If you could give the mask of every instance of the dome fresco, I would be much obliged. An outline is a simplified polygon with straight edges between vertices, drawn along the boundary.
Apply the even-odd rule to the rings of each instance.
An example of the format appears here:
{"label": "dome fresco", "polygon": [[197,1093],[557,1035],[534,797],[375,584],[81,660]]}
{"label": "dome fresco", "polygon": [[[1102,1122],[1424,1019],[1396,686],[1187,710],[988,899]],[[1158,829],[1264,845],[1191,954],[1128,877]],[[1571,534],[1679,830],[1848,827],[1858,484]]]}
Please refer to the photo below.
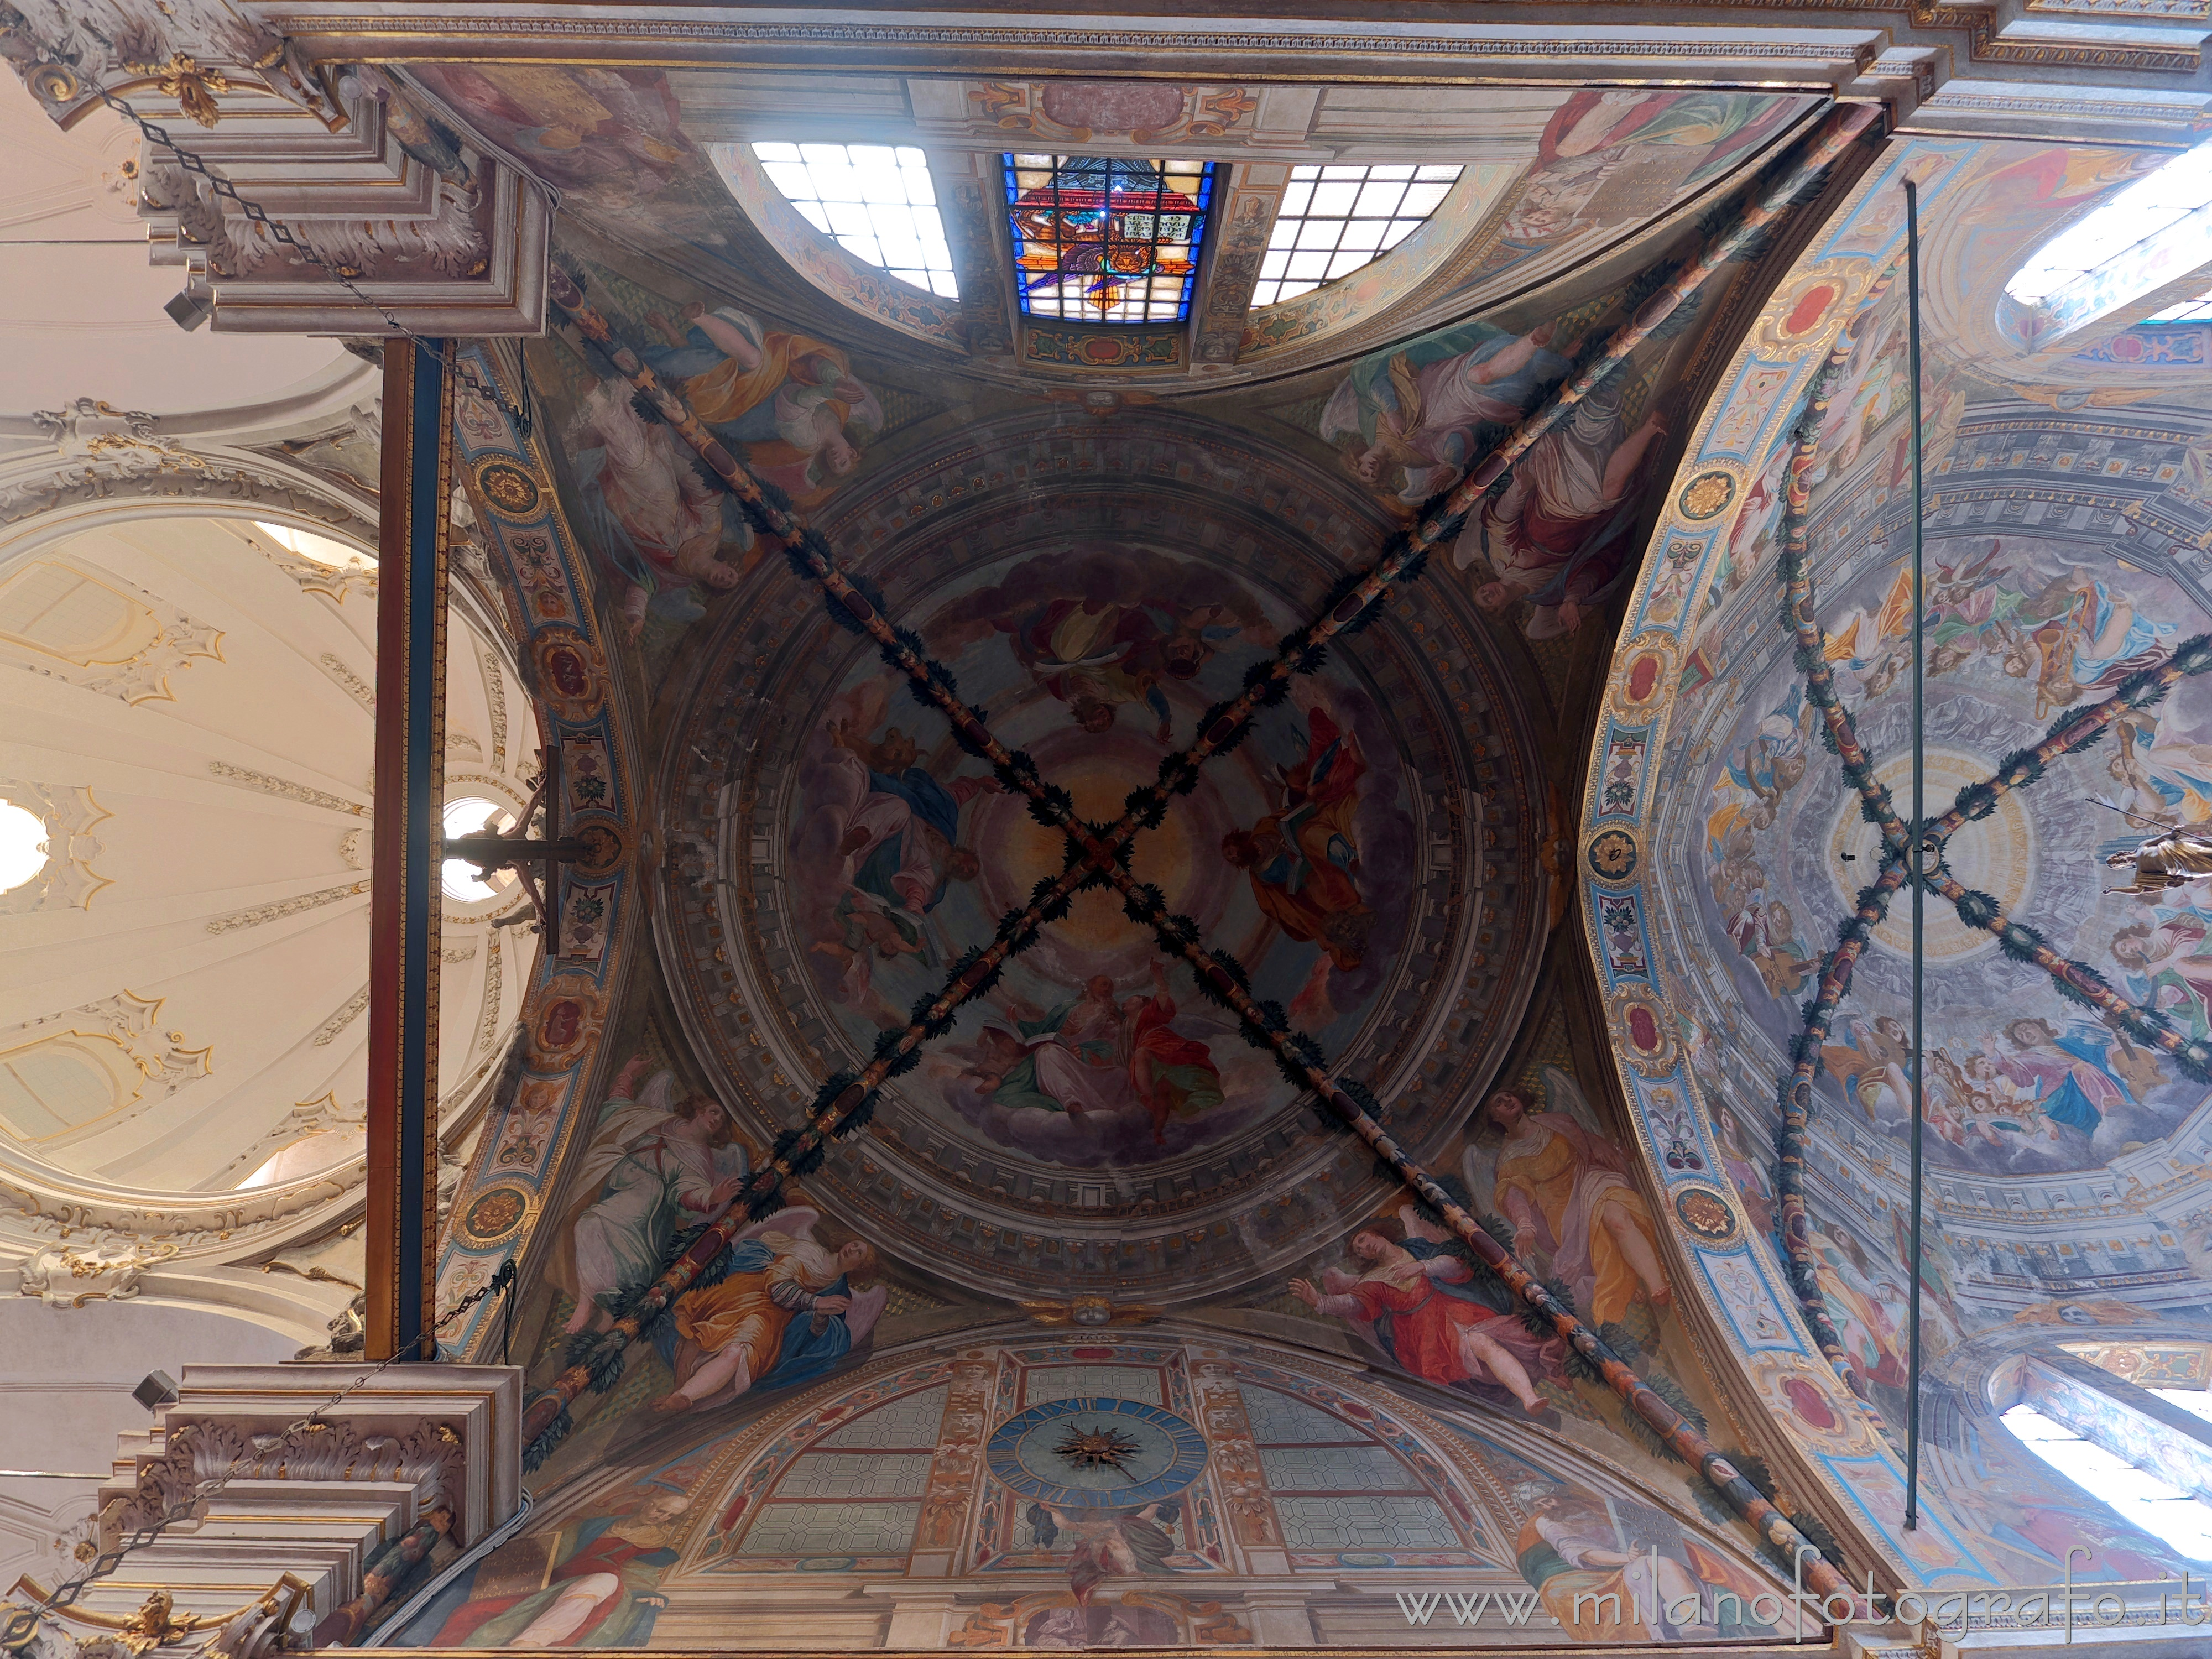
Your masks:
{"label": "dome fresco", "polygon": [[[1927,1241],[1923,1250],[1923,1492],[1946,1528],[1942,1571],[2015,1581],[2069,1528],[2117,1565],[2135,1545],[1989,1431],[1984,1377],[2053,1330],[2124,1328],[2131,1340],[2203,1328],[2203,1001],[2191,979],[2203,926],[2191,887],[2134,891],[2133,853],[2150,833],[2204,818],[2195,770],[2212,707],[2191,641],[2212,625],[2197,552],[2208,510],[2195,482],[2209,420],[2179,381],[2145,386],[2134,334],[2038,361],[1990,361],[1951,322],[1994,301],[2003,269],[1952,263],[1944,251],[2033,247],[2035,202],[2059,195],[2084,209],[2141,170],[2124,155],[1916,141],[1871,175],[1767,302],[1685,459],[1623,631],[1586,806],[1584,841],[1601,963],[1618,1010],[1648,997],[1680,1038],[1661,1054],[1617,1016],[1613,1025],[1639,1102],[1693,1090],[1710,1134],[1693,1158],[1717,1161],[1768,1237],[1733,1258],[1747,1295],[1730,1316],[1782,1420],[1846,1483],[1895,1543],[1906,1416],[1911,891],[1894,876],[1875,812],[1911,817],[1911,508],[1899,178],[1917,179],[1930,234],[1926,380],[1926,803],[1943,849],[1925,899]],[[1863,1406],[1882,1429],[1875,1459],[1838,1455],[1838,1432]],[[1980,1493],[1997,1480],[2023,1499],[2009,1522]],[[1802,1167],[1802,1199],[1776,1183],[1776,1152]],[[1796,1079],[1807,1080],[1805,1125],[1784,1116]],[[1763,1358],[1814,1353],[1825,1376]]]}

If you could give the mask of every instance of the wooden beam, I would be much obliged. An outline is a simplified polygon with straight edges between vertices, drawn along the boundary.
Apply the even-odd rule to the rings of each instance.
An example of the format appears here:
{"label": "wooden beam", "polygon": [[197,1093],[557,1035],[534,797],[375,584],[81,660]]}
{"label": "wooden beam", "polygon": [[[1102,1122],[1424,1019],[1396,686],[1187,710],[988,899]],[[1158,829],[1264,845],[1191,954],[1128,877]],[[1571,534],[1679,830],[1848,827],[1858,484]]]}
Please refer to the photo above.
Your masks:
{"label": "wooden beam", "polygon": [[439,359],[420,345],[394,340],[386,346],[381,457],[367,1164],[367,1358],[378,1361],[421,1340],[414,1358],[435,1359],[435,1206],[441,834],[447,600],[446,532],[451,485],[450,384]]}

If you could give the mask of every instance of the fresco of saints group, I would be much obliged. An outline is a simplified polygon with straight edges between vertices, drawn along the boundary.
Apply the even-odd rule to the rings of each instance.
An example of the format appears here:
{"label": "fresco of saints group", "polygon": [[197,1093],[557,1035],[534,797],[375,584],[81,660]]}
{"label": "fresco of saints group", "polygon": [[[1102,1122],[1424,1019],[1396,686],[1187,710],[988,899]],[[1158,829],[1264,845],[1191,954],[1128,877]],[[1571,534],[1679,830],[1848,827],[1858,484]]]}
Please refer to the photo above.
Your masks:
{"label": "fresco of saints group", "polygon": [[[1334,666],[1307,679],[1136,845],[1132,870],[1250,968],[1256,988],[1326,1042],[1353,1029],[1391,965],[1376,942],[1395,938],[1413,886],[1411,790],[1376,701],[1353,672]],[[813,990],[863,1052],[943,977],[950,963],[1062,866],[1061,844],[872,658],[861,658],[804,737],[786,830],[786,878]],[[1289,621],[1241,580],[1211,565],[1146,548],[1095,547],[1028,557],[968,579],[922,609],[921,635],[1010,747],[1024,750],[1090,819],[1109,822],[1261,652]],[[1285,1105],[1291,1091],[1159,949],[1110,893],[1089,892],[1008,969],[905,1085],[1004,1146],[1072,1165],[1155,1161],[1213,1140]]]}

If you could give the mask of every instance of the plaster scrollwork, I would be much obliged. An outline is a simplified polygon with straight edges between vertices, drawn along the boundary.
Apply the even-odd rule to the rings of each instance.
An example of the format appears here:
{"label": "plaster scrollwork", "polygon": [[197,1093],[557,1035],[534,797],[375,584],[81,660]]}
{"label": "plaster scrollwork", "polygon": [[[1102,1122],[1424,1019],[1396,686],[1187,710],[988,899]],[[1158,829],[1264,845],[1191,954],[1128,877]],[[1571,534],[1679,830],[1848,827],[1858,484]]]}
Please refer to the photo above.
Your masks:
{"label": "plaster scrollwork", "polygon": [[0,915],[25,915],[34,911],[88,908],[94,896],[112,883],[94,869],[91,861],[104,851],[103,844],[90,832],[113,815],[100,806],[88,788],[51,786],[0,777],[0,799],[30,812],[46,825],[48,857],[45,866],[25,883],[0,895]]}
{"label": "plaster scrollwork", "polygon": [[14,1256],[18,1265],[51,1243],[64,1243],[86,1235],[146,1246],[173,1245],[181,1257],[235,1256],[325,1223],[329,1207],[353,1194],[365,1181],[365,1154],[300,1181],[242,1191],[154,1195],[94,1182],[28,1160],[11,1147],[0,1143],[0,1262]]}
{"label": "plaster scrollwork", "polygon": [[453,1425],[420,1419],[406,1427],[384,1431],[349,1421],[311,1422],[298,1429],[274,1421],[263,1429],[228,1418],[175,1423],[173,1407],[161,1455],[140,1463],[134,1492],[104,1506],[100,1515],[103,1547],[115,1536],[152,1523],[171,1510],[194,1504],[200,1483],[228,1476],[234,1480],[317,1483],[396,1483],[415,1488],[419,1510],[441,1498],[459,1504],[466,1493],[466,1448]]}
{"label": "plaster scrollwork", "polygon": [[125,1300],[138,1296],[146,1268],[179,1255],[178,1246],[110,1236],[99,1237],[82,1246],[52,1245],[37,1250],[20,1268],[19,1294],[36,1297],[48,1306],[76,1309],[95,1300]]}
{"label": "plaster scrollwork", "polygon": [[[289,455],[268,455],[200,438],[193,441],[161,431],[161,418],[143,411],[118,409],[97,398],[79,397],[56,409],[33,412],[29,422],[48,446],[27,447],[0,462],[0,526],[17,526],[60,509],[137,501],[191,501],[234,505],[252,517],[273,510],[289,514],[374,547],[376,535],[367,486],[342,468],[331,482]],[[340,571],[272,550],[272,556],[304,586],[327,586],[335,599],[357,590],[374,591],[374,570]],[[379,423],[373,411],[354,409],[341,435],[358,435],[365,419],[371,430]],[[307,440],[308,449],[326,440]]]}

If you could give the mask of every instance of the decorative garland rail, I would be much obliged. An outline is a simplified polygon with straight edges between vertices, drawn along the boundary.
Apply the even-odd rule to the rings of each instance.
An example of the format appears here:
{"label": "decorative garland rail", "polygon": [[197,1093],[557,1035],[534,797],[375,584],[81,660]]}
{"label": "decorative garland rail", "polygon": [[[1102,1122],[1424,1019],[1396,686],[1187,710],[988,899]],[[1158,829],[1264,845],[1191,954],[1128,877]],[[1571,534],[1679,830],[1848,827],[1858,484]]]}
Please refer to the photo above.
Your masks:
{"label": "decorative garland rail", "polygon": [[1189,792],[1204,762],[1243,741],[1256,708],[1281,702],[1294,676],[1319,668],[1329,641],[1369,623],[1394,582],[1417,577],[1431,548],[1452,535],[1515,461],[1627,360],[1628,355],[1806,192],[1878,116],[1869,108],[1838,111],[1782,179],[1639,309],[1631,322],[1367,569],[1340,581],[1318,618],[1280,641],[1273,658],[1249,670],[1242,693],[1202,714],[1194,744],[1163,761],[1156,781],[1131,793],[1120,821],[1103,827],[1079,819],[1067,793],[1043,781],[1028,755],[1004,748],[917,635],[889,622],[882,596],[840,569],[826,538],[767,492],[672,388],[662,385],[557,266],[552,290],[572,339],[594,345],[720,478],[757,531],[783,545],[796,573],[819,588],[833,619],[873,641],[920,700],[944,714],[960,747],[989,763],[1003,785],[1026,796],[1035,817],[1068,839],[1071,859],[1060,878],[1040,883],[1027,908],[1001,919],[993,945],[969,953],[936,997],[918,1004],[905,1029],[884,1034],[867,1067],[825,1080],[803,1127],[780,1136],[770,1161],[529,1408],[524,1426],[533,1467],[568,1429],[569,1404],[588,1389],[610,1387],[628,1349],[707,1270],[744,1224],[777,1208],[783,1183],[818,1168],[830,1139],[853,1133],[870,1119],[880,1086],[918,1061],[921,1043],[949,1030],[957,1008],[994,983],[1004,964],[1087,886],[1115,885],[1131,918],[1149,925],[1164,947],[1189,963],[1203,994],[1237,1014],[1243,1039],[1272,1055],[1290,1082],[1310,1090],[1520,1297],[1545,1318],[1661,1439],[1699,1473],[1778,1552],[1805,1565],[1806,1582],[1822,1595],[1849,1589],[1839,1572],[1715,1447],[1395,1143],[1364,1086],[1332,1079],[1322,1046],[1290,1026],[1280,1006],[1255,1000],[1241,963],[1199,945],[1195,923],[1168,913],[1157,889],[1134,882],[1125,865],[1135,834],[1160,822],[1172,795]]}
{"label": "decorative garland rail", "polygon": [[[1837,944],[1824,954],[1815,994],[1804,1006],[1803,1030],[1792,1043],[1791,1068],[1779,1086],[1776,1177],[1782,1241],[1800,1307],[1824,1356],[1856,1392],[1861,1385],[1831,1318],[1816,1275],[1803,1183],[1804,1148],[1820,1054],[1858,958],[1887,913],[1890,898],[1910,880],[1911,833],[1859,742],[1854,717],[1838,696],[1812,592],[1809,542],[1809,476],[1831,389],[1850,355],[1851,344],[1839,339],[1809,386],[1788,470],[1779,566],[1785,623],[1797,637],[1796,663],[1810,701],[1823,716],[1822,736],[1883,838],[1883,859],[1875,879],[1858,892],[1852,915],[1839,925]],[[2133,1041],[2166,1052],[2191,1079],[2212,1083],[2212,1041],[2185,1038],[2161,1012],[2136,1006],[2115,993],[2094,969],[2052,951],[2039,931],[2005,915],[1995,897],[1965,888],[1942,861],[1948,840],[1966,823],[1990,817],[2002,798],[2039,781],[2052,760],[2093,747],[2124,714],[2155,706],[2179,680],[2212,670],[2212,635],[2184,641],[2164,663],[2127,678],[2110,696],[2094,705],[2068,708],[2053,720],[2041,742],[2008,755],[1991,777],[1960,788],[1950,810],[1925,824],[1921,860],[1932,846],[1938,862],[1923,875],[1923,884],[1951,902],[1962,922],[1995,935],[2008,957],[2044,969],[2063,996],[2095,1011]],[[1892,267],[1870,289],[1865,304],[1876,302],[1895,279]]]}

